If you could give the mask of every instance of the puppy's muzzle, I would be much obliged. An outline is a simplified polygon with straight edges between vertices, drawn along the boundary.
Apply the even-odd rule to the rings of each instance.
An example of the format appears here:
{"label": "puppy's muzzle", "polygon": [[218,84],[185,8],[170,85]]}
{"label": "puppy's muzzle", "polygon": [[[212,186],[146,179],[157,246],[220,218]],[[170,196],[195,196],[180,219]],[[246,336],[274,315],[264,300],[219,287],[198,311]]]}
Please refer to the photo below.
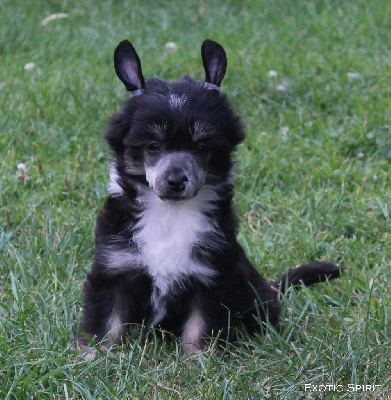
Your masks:
{"label": "puppy's muzzle", "polygon": [[175,194],[179,194],[185,191],[187,185],[189,181],[189,180],[185,172],[179,169],[176,169],[172,171],[168,174],[167,181],[168,190]]}
{"label": "puppy's muzzle", "polygon": [[146,169],[146,176],[149,183],[153,190],[162,200],[177,201],[185,200],[195,197],[205,180],[205,172],[199,167],[191,154],[184,152],[173,152],[165,155],[158,161],[156,165]]}

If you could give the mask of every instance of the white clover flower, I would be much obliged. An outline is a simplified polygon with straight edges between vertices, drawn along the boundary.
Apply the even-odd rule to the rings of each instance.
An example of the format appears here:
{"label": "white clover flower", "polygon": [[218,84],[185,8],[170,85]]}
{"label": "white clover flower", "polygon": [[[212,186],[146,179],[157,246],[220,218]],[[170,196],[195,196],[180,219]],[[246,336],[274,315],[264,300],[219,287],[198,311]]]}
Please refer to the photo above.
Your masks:
{"label": "white clover flower", "polygon": [[349,81],[356,79],[357,79],[361,76],[360,75],[359,73],[352,72],[348,72],[347,75]]}
{"label": "white clover flower", "polygon": [[277,86],[276,89],[278,91],[286,91],[287,89],[285,85],[281,84]]}
{"label": "white clover flower", "polygon": [[289,126],[282,126],[280,129],[280,131],[284,138],[285,136],[285,139],[288,135],[289,130]]}
{"label": "white clover flower", "polygon": [[273,70],[269,70],[271,71],[268,71],[268,76],[270,77],[274,77],[278,76],[278,72]]}
{"label": "white clover flower", "polygon": [[19,172],[18,178],[21,180],[25,181],[30,179],[30,178],[27,174],[27,168],[25,164],[23,163],[19,163],[17,166],[17,168]]}
{"label": "white clover flower", "polygon": [[33,69],[35,67],[35,63],[34,62],[30,62],[24,65],[24,70],[27,70],[25,71]]}
{"label": "white clover flower", "polygon": [[168,50],[172,51],[176,51],[178,48],[177,44],[174,42],[167,42],[165,45],[165,49]]}

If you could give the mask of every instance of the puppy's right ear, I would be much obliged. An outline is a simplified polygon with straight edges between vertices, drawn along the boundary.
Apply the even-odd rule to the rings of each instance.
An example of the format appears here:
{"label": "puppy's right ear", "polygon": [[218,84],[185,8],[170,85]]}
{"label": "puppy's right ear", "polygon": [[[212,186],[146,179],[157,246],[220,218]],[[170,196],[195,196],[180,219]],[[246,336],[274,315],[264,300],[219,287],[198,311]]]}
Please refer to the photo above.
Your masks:
{"label": "puppy's right ear", "polygon": [[116,47],[114,54],[114,65],[117,75],[125,86],[127,90],[131,92],[133,96],[136,95],[142,94],[145,87],[145,81],[142,72],[140,60],[132,44],[128,40],[124,40]]}
{"label": "puppy's right ear", "polygon": [[202,43],[201,52],[202,59],[205,72],[205,86],[209,89],[215,89],[219,90],[220,85],[225,75],[227,66],[227,59],[225,51],[223,47],[219,44],[209,39],[207,39]]}

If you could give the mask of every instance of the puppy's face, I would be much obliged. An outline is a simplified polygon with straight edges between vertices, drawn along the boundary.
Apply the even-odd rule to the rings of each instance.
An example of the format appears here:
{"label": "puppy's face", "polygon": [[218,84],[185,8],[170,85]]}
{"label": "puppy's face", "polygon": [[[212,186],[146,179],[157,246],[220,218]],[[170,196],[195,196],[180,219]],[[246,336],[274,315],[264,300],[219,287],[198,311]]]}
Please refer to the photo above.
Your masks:
{"label": "puppy's face", "polygon": [[[184,110],[170,104],[170,95],[165,97],[153,95],[149,98],[145,94],[144,100],[135,113],[130,130],[124,141],[125,145],[124,158],[126,172],[133,174],[144,175],[149,185],[162,200],[175,201],[185,200],[196,196],[198,192],[212,171],[209,170],[209,163],[213,150],[211,141],[205,133],[205,123],[198,121],[191,123],[182,120]],[[159,98],[160,106],[151,110],[147,104],[155,97]]]}
{"label": "puppy's face", "polygon": [[174,202],[194,198],[204,184],[212,184],[224,182],[228,179],[232,165],[231,152],[244,137],[243,129],[239,118],[233,112],[225,95],[219,93],[219,86],[226,70],[226,57],[223,48],[215,42],[205,41],[201,50],[206,77],[206,83],[197,82],[187,76],[175,82],[168,82],[153,77],[144,82],[140,61],[132,45],[124,40],[117,48],[114,55],[114,63],[117,74],[128,90],[132,92],[133,97],[125,102],[123,111],[113,117],[105,135],[116,156],[116,164],[121,175],[142,177],[162,200]]}

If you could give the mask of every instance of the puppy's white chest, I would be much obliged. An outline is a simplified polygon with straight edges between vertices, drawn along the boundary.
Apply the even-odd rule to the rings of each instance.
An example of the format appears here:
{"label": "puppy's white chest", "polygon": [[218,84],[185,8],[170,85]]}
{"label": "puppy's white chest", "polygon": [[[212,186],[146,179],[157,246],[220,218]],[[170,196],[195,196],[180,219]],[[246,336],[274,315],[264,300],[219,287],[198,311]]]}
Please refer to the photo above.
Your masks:
{"label": "puppy's white chest", "polygon": [[202,196],[179,203],[169,203],[163,201],[153,193],[148,193],[145,202],[145,208],[136,226],[133,238],[139,249],[143,262],[162,296],[167,293],[171,285],[175,283],[179,284],[190,275],[196,275],[199,280],[208,280],[215,274],[211,269],[196,262],[192,257],[193,247],[199,242],[201,234],[213,230],[213,226],[203,212],[204,200]]}

